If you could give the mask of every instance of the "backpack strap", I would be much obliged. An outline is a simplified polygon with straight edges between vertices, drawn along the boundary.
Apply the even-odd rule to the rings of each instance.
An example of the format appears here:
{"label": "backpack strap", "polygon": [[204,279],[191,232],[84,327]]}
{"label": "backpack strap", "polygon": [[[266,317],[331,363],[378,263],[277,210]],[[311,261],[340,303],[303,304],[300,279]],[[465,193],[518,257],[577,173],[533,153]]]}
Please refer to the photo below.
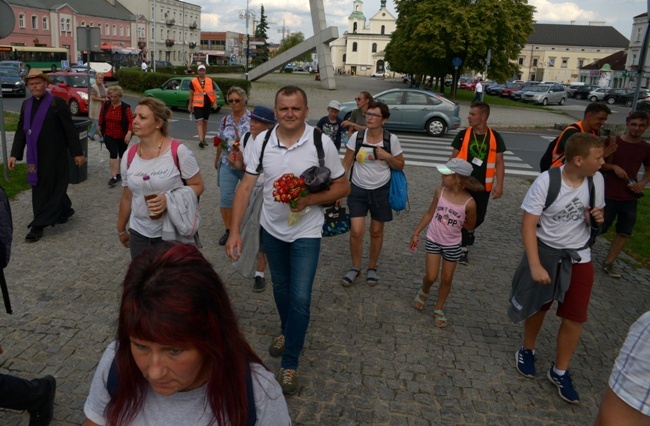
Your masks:
{"label": "backpack strap", "polygon": [[129,122],[128,119],[127,113],[127,109],[130,108],[130,105],[124,102],[121,102],[121,126],[125,134],[128,133]]}
{"label": "backpack strap", "polygon": [[317,153],[319,164],[320,167],[324,167],[324,151],[322,143],[322,133],[318,129],[314,128],[314,132],[313,136],[314,138],[314,143]]}
{"label": "backpack strap", "polygon": [[549,185],[544,207],[543,211],[550,207],[556,199],[559,194],[561,187],[561,167],[555,167],[548,170],[549,178]]}
{"label": "backpack strap", "polygon": [[132,163],[137,151],[139,144],[140,143],[137,143],[133,145],[127,150],[127,172]]}
{"label": "backpack strap", "polygon": [[384,129],[383,137],[384,147],[383,147],[390,155],[391,151],[391,133],[387,130]]}
{"label": "backpack strap", "polygon": [[250,132],[246,132],[243,139],[243,148],[245,149],[249,139],[250,139],[251,135],[251,133]]}
{"label": "backpack strap", "polygon": [[111,399],[116,397],[119,384],[119,376],[117,370],[116,362],[115,358],[114,358],[109,369],[106,385],[107,390],[111,398]]}
{"label": "backpack strap", "polygon": [[258,166],[257,165],[256,171],[258,174],[262,172],[263,168],[262,164],[265,148],[267,146],[271,133],[274,129],[274,128],[268,130],[263,141],[260,154]]}

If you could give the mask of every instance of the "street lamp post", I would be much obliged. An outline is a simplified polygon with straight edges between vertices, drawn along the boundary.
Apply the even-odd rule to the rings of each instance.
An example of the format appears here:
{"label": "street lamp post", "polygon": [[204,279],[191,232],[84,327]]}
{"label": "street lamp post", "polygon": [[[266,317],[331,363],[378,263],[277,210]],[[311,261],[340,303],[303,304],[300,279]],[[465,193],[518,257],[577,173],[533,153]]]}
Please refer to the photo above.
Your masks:
{"label": "street lamp post", "polygon": [[246,19],[246,37],[247,41],[245,59],[245,72],[246,80],[248,80],[249,63],[250,47],[249,24],[249,19],[255,19],[256,14],[249,9],[249,1],[247,0],[246,5],[246,10],[240,10],[239,15],[239,19]]}
{"label": "street lamp post", "polygon": [[152,13],[153,27],[153,32],[152,36],[153,42],[153,48],[151,58],[152,56],[153,68],[153,72],[156,72],[156,63],[155,59],[156,47],[156,20],[155,16],[156,12],[156,0],[153,0],[153,9]]}

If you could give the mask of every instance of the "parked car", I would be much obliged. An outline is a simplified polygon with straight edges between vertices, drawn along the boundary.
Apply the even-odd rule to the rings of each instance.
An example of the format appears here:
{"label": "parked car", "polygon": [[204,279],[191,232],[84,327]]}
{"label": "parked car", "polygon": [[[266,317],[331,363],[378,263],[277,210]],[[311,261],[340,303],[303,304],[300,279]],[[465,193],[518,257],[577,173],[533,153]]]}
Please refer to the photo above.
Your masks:
{"label": "parked car", "polygon": [[371,77],[384,78],[385,78],[385,72],[375,72],[371,74]]}
{"label": "parked car", "polygon": [[618,89],[609,89],[605,95],[603,99],[606,102],[611,105],[617,103],[625,103],[624,95],[625,95],[631,92],[633,93],[633,90],[629,89],[624,89],[620,88]]}
{"label": "parked car", "polygon": [[607,93],[608,89],[604,88],[596,88],[589,93],[588,98],[590,102],[597,102],[603,100],[605,96]]}
{"label": "parked car", "polygon": [[28,72],[26,65],[21,61],[6,60],[4,61],[0,61],[0,67],[10,67],[15,69],[19,74],[22,77],[26,76]]}
{"label": "parked car", "polygon": [[[48,73],[50,81],[47,89],[53,95],[62,98],[68,104],[71,114],[76,116],[88,113],[88,105],[89,101],[88,92],[88,74],[64,71]],[[95,78],[90,75],[90,85],[95,84]]]}
{"label": "parked car", "polygon": [[522,95],[532,89],[532,87],[533,87],[539,84],[537,83],[528,83],[525,85],[520,89],[512,92],[510,97],[512,100],[519,101],[522,99]]}
{"label": "parked car", "polygon": [[493,84],[488,87],[485,91],[486,94],[490,95],[495,96],[499,95],[500,91],[506,86],[503,84]]}
{"label": "parked car", "polygon": [[478,79],[468,79],[460,82],[460,89],[469,90],[474,90],[473,88],[475,87],[477,80]]}
{"label": "parked car", "polygon": [[0,67],[0,76],[2,84],[1,88],[2,92],[2,96],[10,96],[26,97],[26,86],[22,78],[17,70],[11,67]]}
{"label": "parked car", "polygon": [[[418,89],[391,89],[373,96],[375,100],[387,104],[391,114],[384,127],[390,130],[396,130],[418,132],[425,132],[432,136],[442,136],[450,129],[456,129],[460,127],[460,106],[438,94]],[[356,107],[356,102],[346,102],[341,105],[339,116],[342,120],[348,119],[351,113]]]}
{"label": "parked car", "polygon": [[[635,92],[632,89],[630,92],[622,96],[622,103],[624,103],[626,107],[631,107],[633,102]],[[640,89],[639,96],[638,98],[641,102],[641,100],[645,100],[650,97],[650,90],[646,89]]]}
{"label": "parked car", "polygon": [[575,94],[578,88],[579,88],[585,85],[583,84],[572,84],[567,87],[567,95],[572,98],[575,97]]}
{"label": "parked car", "polygon": [[522,94],[521,101],[524,102],[529,102],[543,105],[547,105],[550,103],[557,103],[560,105],[564,105],[567,96],[564,86],[560,84],[540,84],[531,87],[528,91]]}
{"label": "parked car", "polygon": [[519,82],[508,82],[505,86],[499,93],[500,97],[511,97],[513,92],[520,90],[525,86],[525,83]]}
{"label": "parked car", "polygon": [[593,90],[597,89],[599,87],[595,85],[583,85],[575,90],[574,95],[575,93],[575,99],[580,100],[584,99],[588,99],[589,93]]}
{"label": "parked car", "polygon": [[[159,88],[151,89],[145,91],[143,96],[156,98],[161,100],[168,106],[172,108],[188,108],[190,90],[191,82],[194,77],[189,76],[187,77],[175,77],[168,80]],[[223,93],[217,84],[213,81],[218,97],[217,102],[217,113],[225,104],[225,99]]]}

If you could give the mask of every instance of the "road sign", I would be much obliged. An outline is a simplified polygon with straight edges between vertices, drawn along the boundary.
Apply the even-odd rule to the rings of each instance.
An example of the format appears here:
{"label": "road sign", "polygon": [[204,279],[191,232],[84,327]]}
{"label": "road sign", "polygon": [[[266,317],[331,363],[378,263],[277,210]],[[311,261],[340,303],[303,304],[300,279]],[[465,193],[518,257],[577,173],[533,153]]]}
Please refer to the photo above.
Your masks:
{"label": "road sign", "polygon": [[462,59],[459,57],[454,57],[452,60],[452,64],[454,67],[458,67],[462,65]]}

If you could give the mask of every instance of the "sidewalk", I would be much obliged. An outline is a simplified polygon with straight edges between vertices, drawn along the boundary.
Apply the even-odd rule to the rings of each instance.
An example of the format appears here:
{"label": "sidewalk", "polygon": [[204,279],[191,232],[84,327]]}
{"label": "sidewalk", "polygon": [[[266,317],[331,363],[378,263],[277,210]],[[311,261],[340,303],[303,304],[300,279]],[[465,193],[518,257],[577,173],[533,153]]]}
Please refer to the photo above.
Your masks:
{"label": "sidewalk", "polygon": [[[560,400],[555,389],[544,376],[553,356],[558,319],[550,314],[539,340],[537,379],[525,379],[514,370],[514,353],[520,344],[522,327],[511,323],[506,314],[510,278],[522,254],[519,206],[530,181],[507,176],[503,200],[491,201],[487,221],[479,228],[468,266],[459,265],[446,311],[450,324],[445,330],[433,327],[432,299],[423,313],[411,307],[424,273],[424,247],[411,254],[408,250],[410,234],[428,207],[441,176],[432,168],[405,167],[410,186],[410,212],[400,214],[387,227],[378,273],[381,280],[376,288],[366,286],[363,275],[350,289],[340,286],[340,279],[350,266],[347,236],[324,239],[312,302],[312,318],[300,364],[301,390],[287,401],[294,424],[333,425],[442,425],[473,424],[584,425],[592,422],[614,361],[630,324],[648,308],[650,273],[627,258],[620,263],[624,278],[615,281],[597,270],[589,320],[571,367],[574,381],[583,401],[574,407]],[[29,245],[23,242],[31,216],[31,195],[27,191],[12,202],[15,231],[12,259],[5,271],[15,313],[1,316],[3,353],[0,359],[0,371],[28,378],[52,374],[58,379],[54,425],[78,425],[84,422],[83,407],[97,362],[109,341],[113,340],[121,283],[129,261],[129,252],[118,243],[115,224],[121,188],[108,188],[108,153],[90,141],[88,180],[68,188],[76,213],[69,223],[46,229],[42,241]],[[263,293],[251,292],[251,281],[236,274],[217,240],[224,231],[218,211],[218,190],[213,166],[214,148],[200,149],[190,140],[207,186],[201,199],[203,251],[227,285],[246,337],[271,370],[279,369],[279,360],[270,357],[265,349],[280,329],[270,287]],[[0,410],[0,424],[27,424],[27,414]],[[604,258],[607,242],[598,241],[594,257],[598,263]]]}

